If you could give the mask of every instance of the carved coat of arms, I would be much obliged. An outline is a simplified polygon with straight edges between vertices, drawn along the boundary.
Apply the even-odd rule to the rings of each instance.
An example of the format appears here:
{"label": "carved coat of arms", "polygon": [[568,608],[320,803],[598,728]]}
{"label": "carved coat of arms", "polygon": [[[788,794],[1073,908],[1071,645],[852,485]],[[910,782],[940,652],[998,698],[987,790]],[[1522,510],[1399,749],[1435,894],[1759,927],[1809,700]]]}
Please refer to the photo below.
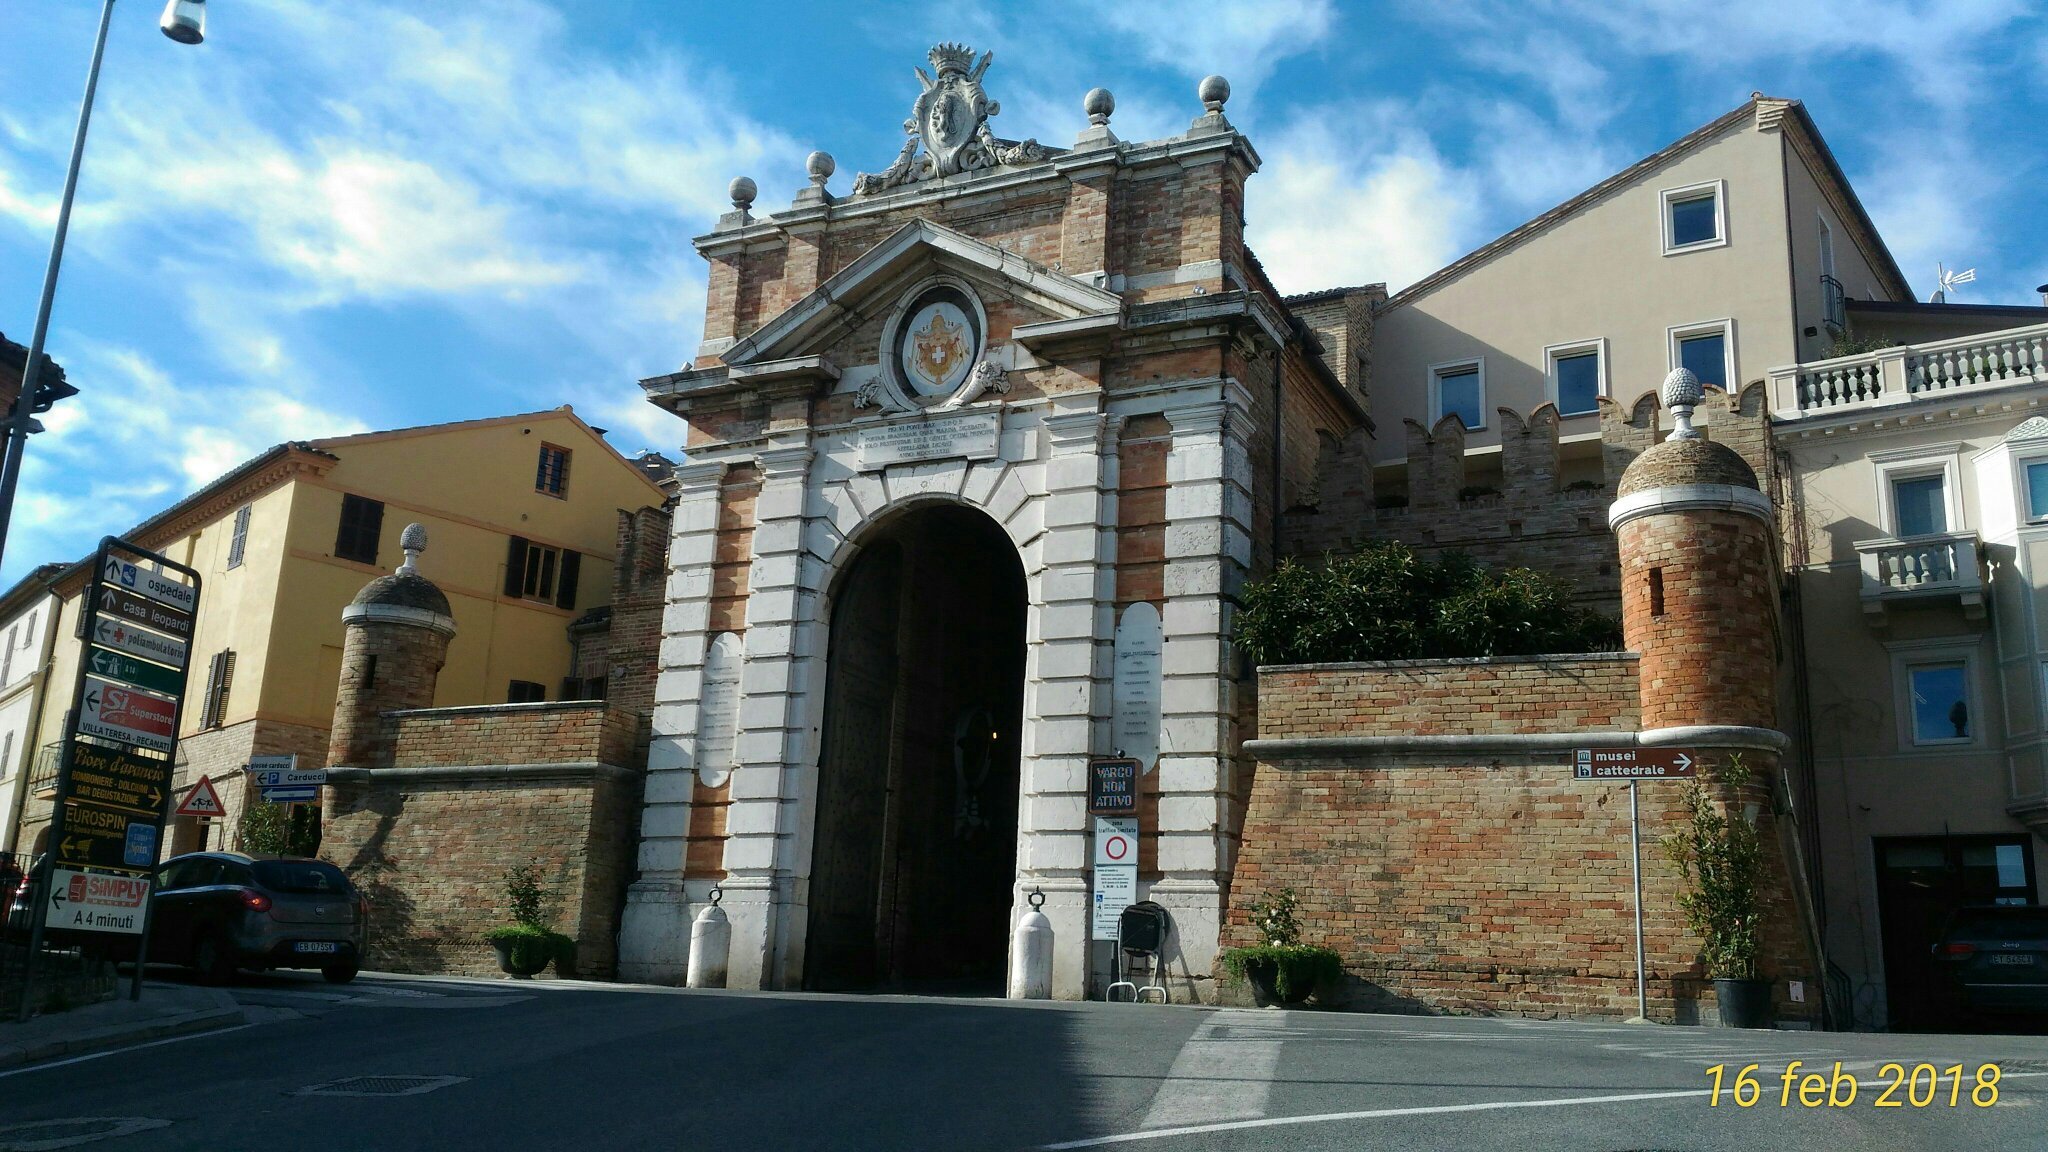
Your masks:
{"label": "carved coat of arms", "polygon": [[980,80],[992,62],[993,52],[983,53],[977,63],[972,49],[958,44],[942,44],[932,49],[928,57],[936,76],[914,68],[923,88],[903,126],[908,138],[894,163],[881,174],[858,174],[852,191],[855,196],[867,195],[934,176],[944,176],[1007,165],[1034,163],[1050,159],[1054,152],[1031,140],[1020,142],[997,139],[988,126],[988,119],[1000,112],[999,104],[989,99]]}

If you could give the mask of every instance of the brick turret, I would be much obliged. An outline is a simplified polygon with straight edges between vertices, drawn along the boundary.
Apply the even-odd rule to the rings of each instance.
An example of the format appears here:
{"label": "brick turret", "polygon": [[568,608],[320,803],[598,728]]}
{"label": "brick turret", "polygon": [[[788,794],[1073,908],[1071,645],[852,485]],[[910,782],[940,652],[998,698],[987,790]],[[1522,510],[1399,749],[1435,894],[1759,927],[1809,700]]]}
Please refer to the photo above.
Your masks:
{"label": "brick turret", "polygon": [[342,612],[345,636],[328,759],[329,766],[373,768],[392,765],[392,731],[382,714],[392,710],[429,707],[433,703],[437,678],[456,627],[446,595],[418,572],[417,559],[427,544],[423,526],[411,523],[400,536],[406,559],[394,574],[371,580]]}

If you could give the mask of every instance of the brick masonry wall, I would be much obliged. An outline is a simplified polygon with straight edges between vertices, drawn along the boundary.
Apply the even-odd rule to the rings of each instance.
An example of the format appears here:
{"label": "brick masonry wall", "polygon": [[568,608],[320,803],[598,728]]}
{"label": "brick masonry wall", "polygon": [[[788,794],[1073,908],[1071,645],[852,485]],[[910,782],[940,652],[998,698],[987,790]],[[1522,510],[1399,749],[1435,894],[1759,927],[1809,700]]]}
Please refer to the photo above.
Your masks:
{"label": "brick masonry wall", "polygon": [[[1293,886],[1299,894],[1306,942],[1331,947],[1343,956],[1352,1006],[1390,1010],[1572,1017],[1633,1015],[1636,1010],[1627,785],[1573,780],[1565,756],[1552,765],[1495,767],[1456,760],[1420,767],[1378,767],[1335,754],[1325,761],[1263,761],[1257,769],[1233,886],[1226,945],[1254,943],[1247,905],[1262,893]],[[1621,653],[1511,659],[1420,661],[1268,668],[1260,672],[1260,736],[1265,739],[1424,734],[1496,734],[1633,729],[1638,717],[1638,657]],[[1656,846],[1684,820],[1679,783],[1642,784],[1640,793],[1649,1007],[1652,1019],[1692,1023],[1713,1001],[1677,903],[1681,883]],[[1786,883],[1767,900],[1767,968],[1783,996],[1785,978],[1809,980],[1808,1004],[1780,1003],[1781,1016],[1804,1016],[1818,999]],[[1767,802],[1757,814],[1767,844],[1776,845],[1778,831]],[[1760,786],[1731,800],[1754,803],[1764,794]]]}
{"label": "brick masonry wall", "polygon": [[553,900],[551,923],[578,941],[578,971],[604,977],[614,970],[617,921],[631,867],[631,825],[639,788],[621,780],[565,777],[561,779],[511,782],[480,780],[414,782],[330,788],[322,853],[349,873],[371,900],[370,965],[398,971],[485,975],[497,972],[494,954],[481,937],[490,928],[510,922],[504,875],[512,867],[538,859]]}
{"label": "brick masonry wall", "polygon": [[1769,527],[1755,517],[1726,511],[1693,511],[1632,519],[1620,527],[1627,644],[1642,653],[1646,727],[1661,727],[1715,722],[1775,727],[1775,676],[1778,652]]}
{"label": "brick masonry wall", "polygon": [[550,702],[533,704],[498,704],[387,713],[394,732],[394,765],[405,767],[489,764],[526,764],[597,762],[624,766],[632,764],[638,717],[622,708],[600,702]]}

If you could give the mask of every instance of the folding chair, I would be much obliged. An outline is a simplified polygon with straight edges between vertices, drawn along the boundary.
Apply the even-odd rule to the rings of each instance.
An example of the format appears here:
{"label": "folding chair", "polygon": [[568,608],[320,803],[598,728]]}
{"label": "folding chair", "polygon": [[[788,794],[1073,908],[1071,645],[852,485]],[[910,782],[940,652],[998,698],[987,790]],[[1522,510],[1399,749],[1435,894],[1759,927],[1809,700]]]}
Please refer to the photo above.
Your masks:
{"label": "folding chair", "polygon": [[[1118,979],[1109,986],[1105,999],[1112,1002],[1118,1000],[1118,989],[1129,989],[1131,1003],[1144,1002],[1150,993],[1157,992],[1161,1004],[1170,1002],[1167,989],[1157,982],[1163,971],[1162,953],[1171,928],[1170,917],[1165,908],[1153,902],[1145,901],[1128,906],[1119,917],[1117,943],[1114,960]],[[1125,977],[1133,972],[1134,961],[1141,958],[1145,961],[1144,975],[1148,982],[1142,986]]]}

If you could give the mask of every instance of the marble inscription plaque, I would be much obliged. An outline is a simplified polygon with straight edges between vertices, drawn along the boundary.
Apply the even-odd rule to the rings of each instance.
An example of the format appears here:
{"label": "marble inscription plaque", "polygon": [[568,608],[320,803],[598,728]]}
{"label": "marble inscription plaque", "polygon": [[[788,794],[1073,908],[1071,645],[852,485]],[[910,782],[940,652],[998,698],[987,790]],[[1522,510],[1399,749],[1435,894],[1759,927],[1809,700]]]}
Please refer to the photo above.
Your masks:
{"label": "marble inscription plaque", "polygon": [[719,634],[710,647],[704,669],[699,703],[696,765],[700,781],[709,788],[724,784],[732,766],[737,736],[743,644],[735,634],[727,632]]}
{"label": "marble inscription plaque", "polygon": [[862,468],[871,469],[904,462],[953,458],[986,459],[997,456],[1000,436],[1000,413],[990,411],[923,419],[912,419],[864,429],[860,435]]}
{"label": "marble inscription plaque", "polygon": [[1139,760],[1147,773],[1155,766],[1159,752],[1162,705],[1162,668],[1163,638],[1160,614],[1150,602],[1138,602],[1125,607],[1115,633],[1115,661],[1112,686],[1113,744],[1125,756]]}

